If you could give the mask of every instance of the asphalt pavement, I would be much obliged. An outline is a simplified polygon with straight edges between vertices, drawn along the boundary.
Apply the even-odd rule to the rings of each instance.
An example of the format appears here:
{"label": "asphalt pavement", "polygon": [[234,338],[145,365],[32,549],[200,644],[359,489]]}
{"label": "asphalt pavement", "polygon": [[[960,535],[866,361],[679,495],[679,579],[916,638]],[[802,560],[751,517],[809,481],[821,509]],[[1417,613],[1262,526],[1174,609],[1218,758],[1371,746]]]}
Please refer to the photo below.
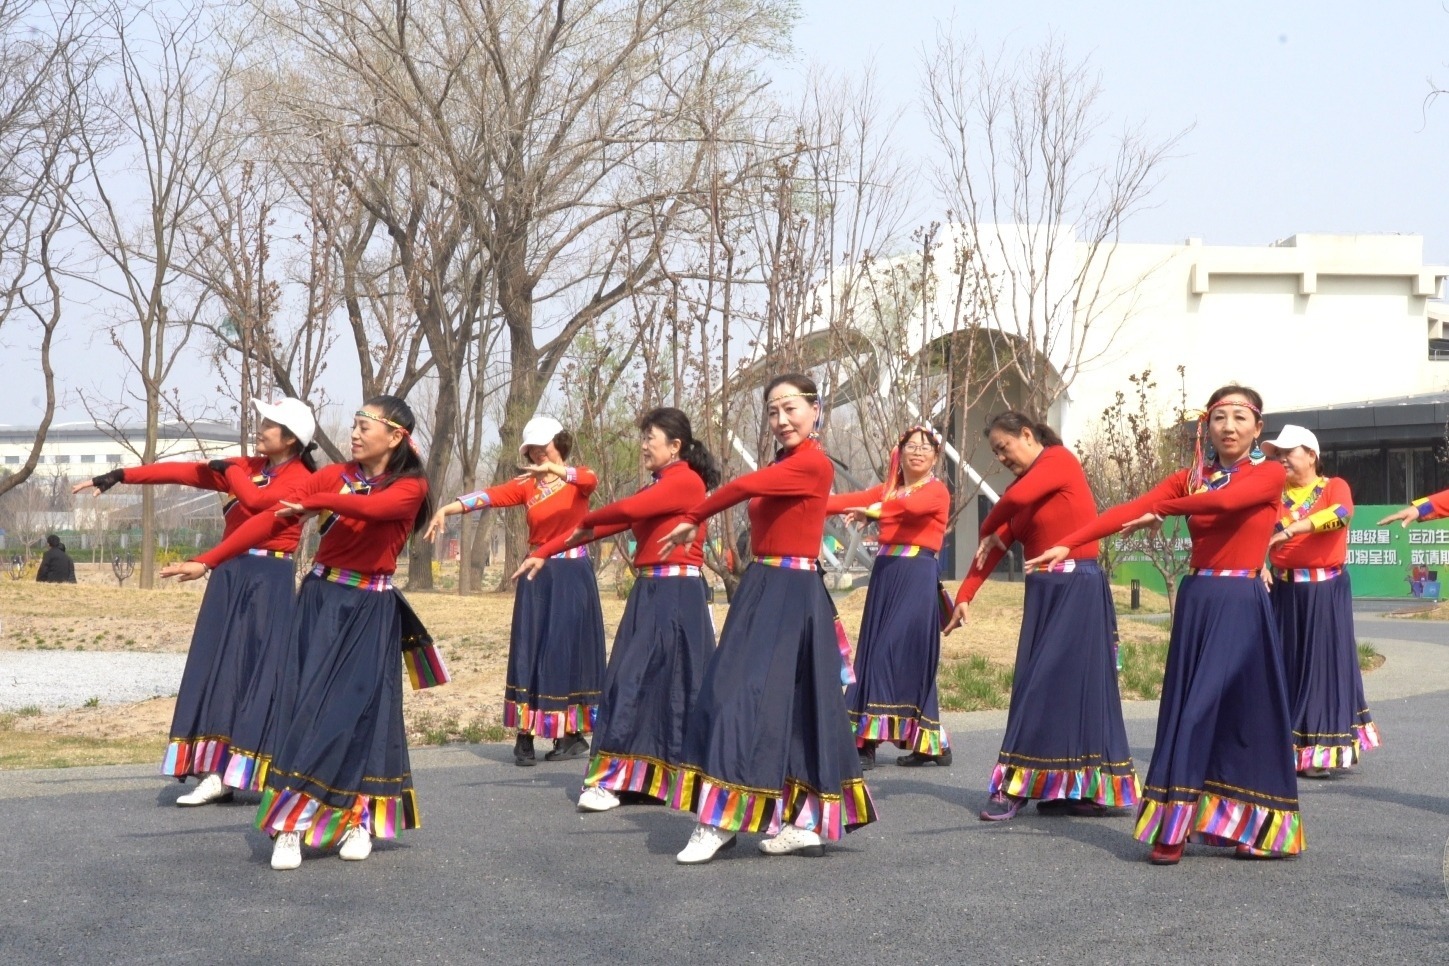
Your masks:
{"label": "asphalt pavement", "polygon": [[[572,806],[584,769],[581,761],[517,769],[505,744],[418,749],[412,757],[425,825],[377,848],[367,862],[348,863],[309,851],[301,869],[280,874],[269,869],[270,841],[250,826],[254,810],[247,802],[180,810],[173,804],[183,787],[139,766],[0,773],[0,793],[9,832],[0,887],[0,961],[7,963],[794,963],[1410,963],[1449,962],[1449,908],[1444,881],[1449,815],[1443,735],[1449,716],[1449,628],[1394,621],[1395,637],[1361,631],[1389,660],[1365,682],[1385,743],[1348,776],[1300,785],[1307,851],[1291,861],[1243,861],[1229,851],[1192,845],[1179,867],[1151,867],[1126,814],[1105,819],[1022,817],[1001,826],[977,820],[1005,718],[1002,712],[947,716],[956,756],[953,768],[899,769],[883,748],[881,767],[867,775],[882,818],[814,858],[760,856],[751,835],[707,866],[679,867],[672,858],[689,837],[692,819],[658,805],[581,815]],[[1125,708],[1134,754],[1143,773],[1152,749],[1155,704],[1134,701]]]}

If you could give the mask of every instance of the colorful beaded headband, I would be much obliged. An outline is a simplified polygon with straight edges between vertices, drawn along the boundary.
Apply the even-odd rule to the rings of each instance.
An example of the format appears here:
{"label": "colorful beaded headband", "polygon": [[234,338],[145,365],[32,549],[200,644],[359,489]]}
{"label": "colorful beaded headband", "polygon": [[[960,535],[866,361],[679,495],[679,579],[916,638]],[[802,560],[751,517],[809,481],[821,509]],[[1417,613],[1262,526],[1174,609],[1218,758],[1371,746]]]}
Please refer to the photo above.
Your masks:
{"label": "colorful beaded headband", "polygon": [[815,401],[818,397],[818,393],[797,391],[796,392],[777,395],[766,400],[766,404],[775,403],[794,398],[800,398]]}
{"label": "colorful beaded headband", "polygon": [[1203,410],[1199,411],[1196,418],[1196,429],[1193,462],[1189,476],[1190,489],[1196,491],[1208,474],[1204,450],[1204,442],[1205,428],[1211,414],[1215,409],[1235,406],[1248,409],[1261,419],[1261,410],[1249,401],[1245,400],[1222,399]]}
{"label": "colorful beaded headband", "polygon": [[381,415],[372,413],[360,409],[355,412],[353,416],[381,422],[403,433],[411,449],[421,458],[421,450],[410,430],[396,421]]}

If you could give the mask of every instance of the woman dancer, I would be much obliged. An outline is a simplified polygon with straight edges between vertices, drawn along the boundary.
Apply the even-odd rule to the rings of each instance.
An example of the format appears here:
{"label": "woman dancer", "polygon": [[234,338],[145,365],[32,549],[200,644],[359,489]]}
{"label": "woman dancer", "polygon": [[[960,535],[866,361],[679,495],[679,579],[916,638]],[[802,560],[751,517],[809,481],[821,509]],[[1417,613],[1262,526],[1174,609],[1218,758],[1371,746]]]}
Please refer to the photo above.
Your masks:
{"label": "woman dancer", "polygon": [[[586,547],[580,546],[554,554],[532,580],[516,582],[504,706],[504,726],[517,729],[514,753],[516,766],[535,765],[534,735],[555,740],[545,760],[566,760],[586,754],[590,747],[583,735],[592,731],[605,659],[603,620],[596,580]],[[537,416],[524,426],[519,452],[527,462],[521,475],[510,482],[462,496],[438,509],[425,536],[430,540],[444,528],[446,516],[485,509],[525,505],[529,545],[536,548],[557,537],[568,538],[580,524],[598,480],[588,468],[565,465],[574,440],[555,419]]]}
{"label": "woman dancer", "polygon": [[270,866],[278,871],[301,865],[300,842],[319,848],[338,843],[343,860],[362,861],[371,853],[373,837],[387,838],[420,825],[403,720],[401,644],[422,631],[405,600],[391,589],[396,560],[411,533],[422,531],[432,513],[421,459],[411,443],[415,417],[402,399],[382,394],[370,399],[355,414],[351,437],[351,461],[325,466],[273,514],[256,516],[210,552],[163,570],[162,575],[193,579],[306,516],[319,515],[320,540],[314,566],[300,587],[289,641],[289,657],[301,671],[291,700],[273,709],[282,731],[267,769],[256,825],[276,837]]}
{"label": "woman dancer", "polygon": [[917,766],[932,762],[945,767],[952,763],[948,738],[940,722],[936,682],[940,651],[939,566],[936,556],[943,541],[949,512],[950,492],[933,474],[943,439],[930,425],[915,425],[906,430],[891,453],[886,482],[862,491],[833,495],[827,503],[827,514],[847,513],[855,522],[878,521],[880,546],[869,580],[854,667],[856,682],[846,691],[846,703],[854,726],[862,770],[875,768],[877,744],[885,740],[910,751],[896,759],[898,765]]}
{"label": "woman dancer", "polygon": [[676,860],[684,864],[702,863],[735,843],[735,832],[770,830],[775,836],[758,844],[765,854],[823,854],[823,842],[875,820],[875,808],[865,785],[840,686],[841,660],[835,633],[835,615],[815,561],[823,537],[826,505],[835,470],[812,432],[819,415],[817,388],[807,376],[792,374],[773,378],[764,391],[770,427],[781,448],[773,464],[723,485],[660,542],[666,549],[694,544],[701,521],[748,498],[753,560],[735,591],[718,646],[706,669],[698,700],[685,729],[684,751],[670,805],[697,813],[700,822]]}
{"label": "woman dancer", "polygon": [[[1104,815],[1109,807],[1135,807],[1138,802],[1138,784],[1125,731],[1115,665],[1117,630],[1114,606],[1105,574],[1098,568],[1095,540],[1078,545],[1066,559],[1029,574],[1005,736],[989,786],[991,802],[979,815],[985,821],[1010,821],[1028,799],[1038,799],[1037,810],[1047,814]],[[980,550],[960,590],[948,632],[965,621],[969,602],[1014,540],[1021,540],[1028,555],[1038,555],[1067,534],[1096,520],[1095,502],[1080,463],[1051,428],[1018,412],[1006,412],[993,419],[985,433],[995,457],[1017,477],[980,525]]]}
{"label": "woman dancer", "polygon": [[1317,779],[1356,764],[1362,751],[1380,745],[1379,737],[1364,696],[1353,624],[1351,581],[1343,566],[1347,549],[1348,523],[1353,513],[1352,492],[1344,479],[1323,477],[1316,435],[1301,426],[1286,424],[1275,439],[1261,444],[1266,456],[1282,461],[1287,474],[1277,529],[1268,545],[1272,568],[1270,597],[1282,643],[1298,775]]}
{"label": "woman dancer", "polygon": [[[1191,571],[1180,583],[1168,653],[1154,750],[1138,815],[1135,837],[1153,845],[1152,863],[1177,864],[1187,839],[1235,847],[1243,857],[1279,857],[1298,853],[1303,847],[1290,723],[1277,630],[1260,573],[1279,510],[1285,475],[1282,464],[1262,459],[1255,446],[1262,429],[1261,396],[1251,389],[1230,384],[1213,393],[1198,428],[1198,450],[1192,466],[1173,474],[1144,496],[1106,511],[1096,521],[1069,534],[1026,566],[1043,568],[1066,560],[1073,548],[1113,533],[1159,525],[1165,515],[1187,515],[1192,542]],[[1213,453],[1204,461],[1201,450],[1204,422]]]}
{"label": "woman dancer", "polygon": [[715,635],[702,577],[704,527],[685,551],[669,557],[658,543],[719,481],[719,471],[709,451],[693,435],[688,417],[678,409],[658,407],[640,418],[644,467],[654,479],[634,495],[586,514],[571,538],[557,537],[533,551],[514,575],[533,580],[548,558],[570,546],[631,530],[636,544],[632,563],[637,573],[606,667],[594,735],[593,751],[578,804],[580,811],[605,811],[621,805],[620,793],[642,794],[665,801],[674,782],[683,750],[684,726],[695,704],[707,662],[715,647]]}
{"label": "woman dancer", "polygon": [[[176,701],[162,773],[184,781],[186,775],[199,775],[200,784],[175,802],[181,807],[231,800],[233,789],[259,791],[273,703],[295,675],[284,659],[295,597],[294,556],[302,525],[294,520],[256,547],[218,567],[203,594]],[[201,463],[162,463],[112,470],[74,488],[76,493],[91,488],[102,494],[118,483],[150,485],[173,484],[225,492],[223,540],[245,523],[306,483],[316,468],[310,454],[316,419],[303,401],[286,397],[276,403],[253,402],[261,421],[255,435],[256,455]]]}

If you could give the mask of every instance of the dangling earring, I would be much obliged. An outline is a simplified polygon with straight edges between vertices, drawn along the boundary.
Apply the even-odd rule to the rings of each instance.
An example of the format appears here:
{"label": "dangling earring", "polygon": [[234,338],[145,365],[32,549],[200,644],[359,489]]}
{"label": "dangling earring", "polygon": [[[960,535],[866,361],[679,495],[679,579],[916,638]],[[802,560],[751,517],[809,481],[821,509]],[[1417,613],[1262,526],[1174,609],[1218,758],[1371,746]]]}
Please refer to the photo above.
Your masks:
{"label": "dangling earring", "polygon": [[1255,463],[1263,460],[1265,456],[1259,445],[1257,437],[1255,439],[1250,454],[1250,459]]}
{"label": "dangling earring", "polygon": [[1210,465],[1217,461],[1217,455],[1214,447],[1210,442],[1206,444],[1204,451],[1204,460],[1205,464]]}

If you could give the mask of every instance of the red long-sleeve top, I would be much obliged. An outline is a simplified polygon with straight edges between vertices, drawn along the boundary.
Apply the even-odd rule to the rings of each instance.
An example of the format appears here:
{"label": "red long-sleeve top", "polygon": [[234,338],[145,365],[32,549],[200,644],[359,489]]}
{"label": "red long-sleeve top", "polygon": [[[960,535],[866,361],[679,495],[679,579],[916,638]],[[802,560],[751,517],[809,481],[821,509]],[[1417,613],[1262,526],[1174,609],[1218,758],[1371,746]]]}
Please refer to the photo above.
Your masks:
{"label": "red long-sleeve top", "polygon": [[1122,526],[1150,511],[1160,516],[1186,515],[1192,542],[1190,566],[1195,569],[1258,570],[1264,566],[1268,542],[1276,524],[1286,473],[1281,463],[1266,460],[1259,463],[1239,462],[1222,485],[1194,494],[1188,493],[1188,469],[1177,471],[1141,497],[1105,511],[1096,521],[1065,536],[1056,545],[1076,546],[1117,532]]}
{"label": "red long-sleeve top", "polygon": [[726,483],[685,515],[684,519],[695,524],[748,498],[752,553],[756,556],[817,557],[824,533],[827,503],[834,476],[834,467],[817,440],[807,439],[767,466]]}
{"label": "red long-sleeve top", "polygon": [[[264,456],[230,458],[225,476],[210,469],[207,463],[164,462],[123,469],[123,483],[144,485],[173,484],[227,493],[223,506],[223,541],[255,515],[274,508],[278,500],[288,499],[310,479],[312,474],[298,459],[292,458],[272,468]],[[302,524],[300,520],[290,519],[287,526],[256,548],[284,552],[295,552],[300,539]]]}
{"label": "red long-sleeve top", "polygon": [[1269,555],[1272,566],[1287,569],[1315,569],[1341,566],[1346,558],[1348,534],[1347,525],[1353,514],[1353,505],[1350,487],[1342,478],[1327,478],[1317,497],[1306,504],[1292,505],[1290,497],[1293,489],[1285,490],[1280,505],[1277,529],[1282,529],[1305,517],[1312,521],[1314,528],[1312,532],[1294,537],[1273,549]]}
{"label": "red long-sleeve top", "polygon": [[1443,518],[1449,515],[1449,490],[1444,490],[1415,500],[1411,504],[1419,513],[1418,520],[1431,520]]}
{"label": "red long-sleeve top", "polygon": [[933,477],[914,489],[899,488],[887,500],[883,483],[864,490],[833,495],[827,500],[826,515],[839,514],[854,508],[879,506],[876,520],[881,544],[913,545],[938,552],[943,542],[950,509],[950,493],[945,484]]}
{"label": "red long-sleeve top", "polygon": [[498,508],[525,505],[529,547],[538,547],[560,536],[565,539],[573,533],[588,510],[589,499],[597,486],[597,477],[585,466],[569,466],[563,479],[542,487],[533,476],[523,480],[514,480],[457,498],[467,511],[491,507]]}
{"label": "red long-sleeve top", "polygon": [[[702,565],[706,528],[701,526],[696,540],[686,548],[675,548],[672,554],[665,555],[659,541],[682,522],[686,511],[698,504],[706,495],[705,483],[684,461],[667,465],[654,474],[654,480],[631,496],[586,513],[578,527],[593,529],[595,541],[631,529],[636,542],[632,565],[638,568],[659,564]],[[554,538],[531,552],[530,557],[546,558],[562,551],[570,545],[566,535]]]}
{"label": "red long-sleeve top", "polygon": [[[424,477],[405,477],[383,483],[366,480],[356,462],[330,464],[318,471],[287,499],[308,510],[321,511],[318,524],[322,535],[315,558],[317,564],[369,574],[394,574],[397,557],[405,545],[429,488]],[[293,518],[279,518],[273,513],[261,513],[252,517],[212,550],[194,559],[212,567],[253,547],[263,547],[273,534],[295,523]]]}
{"label": "red long-sleeve top", "polygon": [[[1016,539],[1021,541],[1028,560],[1062,542],[1063,536],[1096,520],[1096,503],[1078,458],[1063,444],[1044,447],[1025,472],[1007,487],[979,527],[980,539],[995,533],[1008,549]],[[1006,550],[994,548],[980,567],[973,564],[957,593],[956,603],[971,602],[982,584],[1005,556]],[[1096,560],[1099,547],[1094,539],[1072,548],[1070,559]]]}

